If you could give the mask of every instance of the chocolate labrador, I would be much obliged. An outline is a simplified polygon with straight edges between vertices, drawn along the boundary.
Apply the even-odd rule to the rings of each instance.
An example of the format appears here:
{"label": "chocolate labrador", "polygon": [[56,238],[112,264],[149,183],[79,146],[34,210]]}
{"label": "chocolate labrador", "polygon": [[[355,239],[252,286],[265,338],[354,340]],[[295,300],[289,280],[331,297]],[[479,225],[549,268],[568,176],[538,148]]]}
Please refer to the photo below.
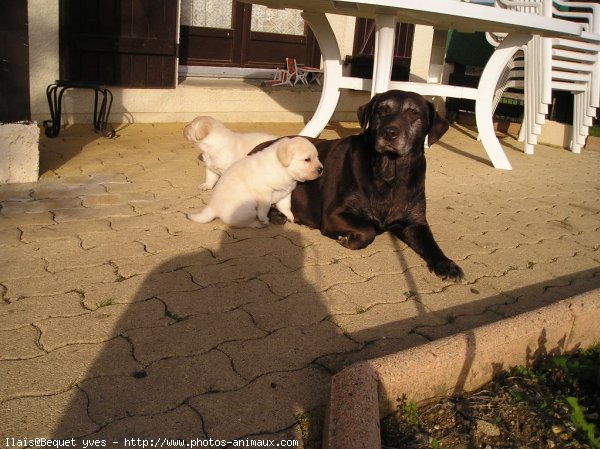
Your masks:
{"label": "chocolate labrador", "polygon": [[441,278],[459,281],[463,278],[463,271],[457,264],[446,256],[435,241],[426,218],[425,178],[426,166],[424,143],[427,136],[429,146],[439,140],[449,127],[448,121],[437,114],[432,104],[416,93],[392,90],[374,96],[369,103],[358,109],[358,117],[362,130],[360,134],[336,140],[313,139],[324,167],[322,176],[316,180],[299,184],[292,194],[291,207],[295,222],[319,229],[323,235],[335,239],[342,245],[353,250],[365,248],[381,233],[390,232],[408,245],[427,262],[428,269]]}

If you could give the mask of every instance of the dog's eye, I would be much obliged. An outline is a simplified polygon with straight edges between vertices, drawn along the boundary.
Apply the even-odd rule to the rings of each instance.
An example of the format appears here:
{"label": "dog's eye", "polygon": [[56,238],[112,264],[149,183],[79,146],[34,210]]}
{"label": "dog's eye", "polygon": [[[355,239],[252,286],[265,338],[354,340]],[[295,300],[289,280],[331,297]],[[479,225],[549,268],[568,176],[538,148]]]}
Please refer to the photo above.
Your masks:
{"label": "dog's eye", "polygon": [[309,158],[308,156],[306,159],[305,157],[305,162],[310,162],[311,160],[310,156]]}
{"label": "dog's eye", "polygon": [[377,108],[377,113],[382,116],[388,115],[392,112],[391,108],[389,104],[383,103],[385,104],[380,104]]}

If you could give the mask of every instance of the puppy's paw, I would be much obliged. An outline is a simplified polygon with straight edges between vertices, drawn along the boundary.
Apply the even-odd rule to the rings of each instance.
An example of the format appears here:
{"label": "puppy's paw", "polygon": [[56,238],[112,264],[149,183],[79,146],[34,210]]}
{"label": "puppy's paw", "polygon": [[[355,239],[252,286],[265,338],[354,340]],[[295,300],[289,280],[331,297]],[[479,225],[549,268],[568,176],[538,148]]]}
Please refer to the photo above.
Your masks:
{"label": "puppy's paw", "polygon": [[435,274],[443,280],[450,280],[455,282],[459,282],[463,280],[464,276],[463,270],[453,261],[449,259],[445,259],[436,261],[428,265],[429,270]]}
{"label": "puppy's paw", "polygon": [[265,224],[258,220],[255,220],[247,225],[247,227],[252,228],[260,229],[265,227]]}
{"label": "puppy's paw", "polygon": [[198,189],[203,191],[210,190],[211,190],[213,186],[210,184],[205,182],[198,185]]}

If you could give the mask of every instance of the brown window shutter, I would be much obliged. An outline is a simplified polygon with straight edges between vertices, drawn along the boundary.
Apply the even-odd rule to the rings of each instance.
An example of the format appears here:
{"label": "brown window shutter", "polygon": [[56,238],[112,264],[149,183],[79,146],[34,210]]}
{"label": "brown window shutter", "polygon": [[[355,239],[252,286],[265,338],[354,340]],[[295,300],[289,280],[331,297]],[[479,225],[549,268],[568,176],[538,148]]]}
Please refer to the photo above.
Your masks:
{"label": "brown window shutter", "polygon": [[60,5],[60,57],[61,61],[60,74],[62,79],[78,82],[94,83],[111,86],[146,88],[175,88],[177,80],[178,34],[178,2],[171,0],[61,0]]}

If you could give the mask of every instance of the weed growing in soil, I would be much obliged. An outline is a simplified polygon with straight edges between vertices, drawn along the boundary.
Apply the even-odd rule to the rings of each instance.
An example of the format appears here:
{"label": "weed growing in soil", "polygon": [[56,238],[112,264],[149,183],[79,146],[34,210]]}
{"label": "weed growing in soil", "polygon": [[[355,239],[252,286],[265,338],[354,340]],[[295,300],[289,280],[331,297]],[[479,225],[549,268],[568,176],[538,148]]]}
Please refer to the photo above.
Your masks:
{"label": "weed growing in soil", "polygon": [[587,449],[600,449],[600,345],[587,350],[541,360],[533,367],[518,366],[502,374],[477,392],[438,400],[421,407],[403,397],[398,400],[397,412],[381,421],[383,448],[442,449],[508,448],[537,449],[556,449],[560,448]]}

